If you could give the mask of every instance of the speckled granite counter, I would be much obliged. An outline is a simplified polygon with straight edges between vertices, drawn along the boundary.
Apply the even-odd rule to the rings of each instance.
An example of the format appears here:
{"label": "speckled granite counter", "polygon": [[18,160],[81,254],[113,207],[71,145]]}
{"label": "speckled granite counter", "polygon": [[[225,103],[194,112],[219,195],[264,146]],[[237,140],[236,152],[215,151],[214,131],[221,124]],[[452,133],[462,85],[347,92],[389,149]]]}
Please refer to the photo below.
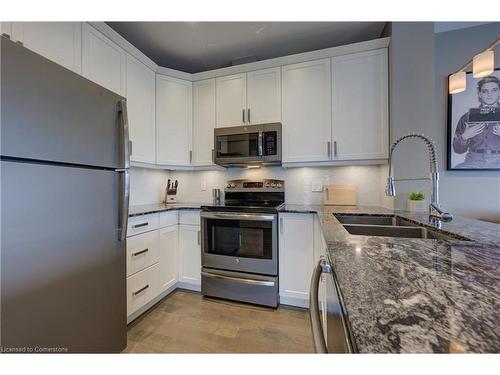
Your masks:
{"label": "speckled granite counter", "polygon": [[139,205],[134,205],[129,207],[129,217],[137,216],[159,212],[174,210],[199,210],[204,203],[176,203],[172,204],[159,203],[155,204]]}
{"label": "speckled granite counter", "polygon": [[335,217],[333,213],[344,213],[396,215],[427,225],[427,215],[417,215],[374,207],[337,207],[286,205],[284,212],[318,212],[322,228],[344,301],[349,321],[358,351],[363,353],[434,352],[500,352],[500,225],[456,217],[451,223],[443,223],[442,230],[469,238],[475,241],[414,239],[350,235]]}

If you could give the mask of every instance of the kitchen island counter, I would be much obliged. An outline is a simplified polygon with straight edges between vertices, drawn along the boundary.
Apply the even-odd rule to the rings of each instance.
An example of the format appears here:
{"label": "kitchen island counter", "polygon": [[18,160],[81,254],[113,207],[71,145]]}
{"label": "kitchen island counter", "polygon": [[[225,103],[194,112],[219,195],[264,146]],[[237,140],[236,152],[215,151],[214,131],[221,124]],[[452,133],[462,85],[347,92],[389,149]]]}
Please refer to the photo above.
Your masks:
{"label": "kitchen island counter", "polygon": [[348,320],[357,351],[364,353],[500,352],[500,240],[500,225],[464,218],[455,218],[451,223],[443,223],[442,230],[468,238],[474,241],[418,239],[352,235],[348,233],[334,215],[340,213],[370,215],[397,215],[428,226],[428,216],[376,207],[359,207],[287,205],[282,212],[315,213],[319,215],[322,230],[328,247],[328,251],[342,295]]}

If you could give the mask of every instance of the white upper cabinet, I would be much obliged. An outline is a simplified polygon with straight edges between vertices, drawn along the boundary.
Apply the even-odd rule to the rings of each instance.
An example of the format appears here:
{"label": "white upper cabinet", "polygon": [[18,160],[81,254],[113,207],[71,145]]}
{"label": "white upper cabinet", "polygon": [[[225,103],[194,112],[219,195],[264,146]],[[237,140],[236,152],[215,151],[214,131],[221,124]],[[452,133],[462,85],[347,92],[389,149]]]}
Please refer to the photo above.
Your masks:
{"label": "white upper cabinet", "polygon": [[12,22],[0,22],[0,34],[4,34],[10,36],[8,37],[12,38],[11,32],[12,32],[11,28],[12,24]]}
{"label": "white upper cabinet", "polygon": [[281,67],[272,68],[233,75],[224,77],[220,77],[216,79],[217,127],[238,126],[244,125],[277,122],[281,122]]}
{"label": "white upper cabinet", "polygon": [[276,67],[247,73],[247,110],[246,119],[247,123],[254,124],[281,122],[281,67]]}
{"label": "white upper cabinet", "polygon": [[246,101],[246,73],[234,75],[216,78],[217,112],[217,127],[240,126],[246,124]]}
{"label": "white upper cabinet", "polygon": [[332,58],[332,105],[334,153],[333,160],[388,159],[388,66],[387,49],[380,49],[371,51],[335,57]]}
{"label": "white upper cabinet", "polygon": [[209,80],[198,81],[193,83],[193,155],[192,164],[197,166],[208,165],[212,165],[213,161],[212,152],[214,148],[213,142],[214,140],[214,129],[216,125],[216,115],[215,111],[216,105],[216,86],[215,79],[207,79]]}
{"label": "white upper cabinet", "polygon": [[155,72],[130,55],[126,55],[126,95],[128,108],[129,134],[132,144],[131,161],[150,163],[154,164],[156,161],[156,138],[155,115]]}
{"label": "white upper cabinet", "polygon": [[157,74],[156,77],[156,131],[157,153],[157,164],[172,165],[190,165],[191,159],[192,107],[192,82]]}
{"label": "white upper cabinet", "polygon": [[85,23],[83,24],[82,51],[82,72],[85,77],[106,88],[118,94],[125,96],[126,64],[126,53],[121,48],[91,26]]}
{"label": "white upper cabinet", "polygon": [[283,80],[282,84],[283,148],[283,162],[326,161],[330,159],[331,151],[331,82],[330,59],[318,60],[295,64],[282,67]]}
{"label": "white upper cabinet", "polygon": [[11,40],[22,42],[25,47],[77,73],[81,74],[82,70],[82,23],[78,22],[12,22],[10,26],[2,26],[2,32],[8,33],[11,26]]}

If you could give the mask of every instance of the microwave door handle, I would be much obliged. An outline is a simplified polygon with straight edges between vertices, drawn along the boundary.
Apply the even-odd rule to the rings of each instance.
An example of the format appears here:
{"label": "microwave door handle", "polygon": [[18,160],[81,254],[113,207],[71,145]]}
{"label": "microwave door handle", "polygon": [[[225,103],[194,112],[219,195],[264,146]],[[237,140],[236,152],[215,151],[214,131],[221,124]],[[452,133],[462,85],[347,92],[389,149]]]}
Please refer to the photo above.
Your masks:
{"label": "microwave door handle", "polygon": [[263,132],[261,131],[259,131],[258,138],[258,154],[259,156],[263,156]]}

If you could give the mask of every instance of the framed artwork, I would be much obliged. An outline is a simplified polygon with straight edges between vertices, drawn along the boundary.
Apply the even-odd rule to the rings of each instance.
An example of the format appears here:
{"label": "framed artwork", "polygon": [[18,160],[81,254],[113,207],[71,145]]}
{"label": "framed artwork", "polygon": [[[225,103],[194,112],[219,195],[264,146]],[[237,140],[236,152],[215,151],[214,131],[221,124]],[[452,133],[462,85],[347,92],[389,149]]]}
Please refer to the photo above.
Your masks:
{"label": "framed artwork", "polygon": [[493,73],[485,77],[475,79],[470,71],[466,73],[466,90],[456,94],[450,94],[448,100],[447,170],[500,170],[500,69],[496,69]]}

